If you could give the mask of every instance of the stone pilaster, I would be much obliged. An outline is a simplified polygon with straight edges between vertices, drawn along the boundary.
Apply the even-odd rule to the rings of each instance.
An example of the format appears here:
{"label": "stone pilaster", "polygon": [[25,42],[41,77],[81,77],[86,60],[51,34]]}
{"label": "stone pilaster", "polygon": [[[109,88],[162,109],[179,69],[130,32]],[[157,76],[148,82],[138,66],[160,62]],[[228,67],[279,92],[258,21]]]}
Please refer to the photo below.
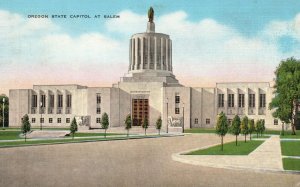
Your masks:
{"label": "stone pilaster", "polygon": [[138,38],[136,38],[135,41],[135,52],[134,59],[135,57],[135,62],[134,67],[135,65],[134,69],[137,70],[138,64]]}
{"label": "stone pilaster", "polygon": [[166,54],[165,52],[166,66],[166,70],[169,71],[169,55],[168,57],[169,53],[168,52],[169,48],[169,44],[168,39],[165,39],[166,47],[165,45],[165,50]]}
{"label": "stone pilaster", "polygon": [[141,38],[141,51],[140,49],[141,57],[141,62],[140,69],[144,69],[144,38]]}
{"label": "stone pilaster", "polygon": [[157,37],[154,37],[154,69],[157,70]]}

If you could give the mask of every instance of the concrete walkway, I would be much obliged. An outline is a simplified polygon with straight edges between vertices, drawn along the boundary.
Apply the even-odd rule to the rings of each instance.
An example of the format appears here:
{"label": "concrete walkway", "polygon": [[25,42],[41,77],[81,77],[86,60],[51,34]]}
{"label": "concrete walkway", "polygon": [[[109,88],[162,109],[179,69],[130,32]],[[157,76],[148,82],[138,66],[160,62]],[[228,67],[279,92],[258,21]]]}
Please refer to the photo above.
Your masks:
{"label": "concrete walkway", "polygon": [[262,171],[283,171],[282,157],[281,154],[280,140],[279,136],[274,135],[276,136],[272,136],[268,139],[255,150],[248,155],[239,156],[231,155],[181,155],[192,151],[192,150],[185,151],[180,153],[173,154],[172,156],[173,160],[194,165],[206,166],[219,168],[240,169],[248,169]]}

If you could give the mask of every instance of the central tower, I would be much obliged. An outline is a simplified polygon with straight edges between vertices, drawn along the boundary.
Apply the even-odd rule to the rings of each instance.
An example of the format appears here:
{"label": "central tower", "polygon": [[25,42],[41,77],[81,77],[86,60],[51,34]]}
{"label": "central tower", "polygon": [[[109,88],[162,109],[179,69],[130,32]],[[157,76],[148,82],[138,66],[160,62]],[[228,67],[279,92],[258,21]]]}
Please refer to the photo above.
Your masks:
{"label": "central tower", "polygon": [[169,35],[161,33],[156,33],[155,30],[154,15],[154,11],[151,6],[147,14],[149,19],[147,24],[147,28],[146,32],[142,33],[138,33],[133,35],[130,40],[130,47],[129,54],[130,60],[128,73],[132,73],[155,72],[164,72],[168,74],[172,73],[172,41],[169,36]]}

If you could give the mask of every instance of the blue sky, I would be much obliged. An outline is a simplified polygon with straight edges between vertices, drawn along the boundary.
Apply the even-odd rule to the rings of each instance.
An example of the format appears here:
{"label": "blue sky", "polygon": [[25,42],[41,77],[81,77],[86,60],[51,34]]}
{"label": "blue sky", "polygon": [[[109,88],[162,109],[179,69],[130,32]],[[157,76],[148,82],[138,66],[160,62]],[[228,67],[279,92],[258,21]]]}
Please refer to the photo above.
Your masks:
{"label": "blue sky", "polygon": [[[169,34],[174,43],[173,56],[174,73],[183,84],[194,86],[213,86],[215,82],[231,81],[272,81],[274,71],[280,60],[293,56],[298,57],[300,53],[300,1],[294,0],[281,1],[271,0],[241,0],[215,1],[211,0],[193,1],[121,1],[113,0],[107,1],[85,0],[46,0],[42,1],[38,0],[23,1],[19,0],[0,0],[0,25],[2,29],[0,39],[0,63],[1,67],[0,73],[6,75],[0,78],[0,93],[7,93],[10,88],[28,88],[33,84],[72,83],[94,86],[108,86],[117,81],[124,74],[128,64],[128,41],[130,36],[137,32],[144,32],[147,20],[146,15],[148,9],[151,5],[155,11],[156,30]],[[77,15],[84,14],[95,15],[114,14],[121,15],[121,19],[28,19],[27,15],[33,14],[56,14]],[[45,76],[50,69],[53,76]],[[30,70],[22,71],[26,66],[30,66]],[[70,73],[65,73],[70,66],[72,66]]]}

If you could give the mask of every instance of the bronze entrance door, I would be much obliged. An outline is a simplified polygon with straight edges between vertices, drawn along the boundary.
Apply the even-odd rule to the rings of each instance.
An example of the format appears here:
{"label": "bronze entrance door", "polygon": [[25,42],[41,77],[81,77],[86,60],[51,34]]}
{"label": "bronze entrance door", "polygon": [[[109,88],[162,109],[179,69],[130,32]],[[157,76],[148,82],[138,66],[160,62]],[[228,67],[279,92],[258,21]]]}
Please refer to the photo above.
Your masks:
{"label": "bronze entrance door", "polygon": [[148,99],[132,99],[132,106],[133,122],[133,126],[141,126],[144,120],[145,119],[149,120],[149,104]]}

